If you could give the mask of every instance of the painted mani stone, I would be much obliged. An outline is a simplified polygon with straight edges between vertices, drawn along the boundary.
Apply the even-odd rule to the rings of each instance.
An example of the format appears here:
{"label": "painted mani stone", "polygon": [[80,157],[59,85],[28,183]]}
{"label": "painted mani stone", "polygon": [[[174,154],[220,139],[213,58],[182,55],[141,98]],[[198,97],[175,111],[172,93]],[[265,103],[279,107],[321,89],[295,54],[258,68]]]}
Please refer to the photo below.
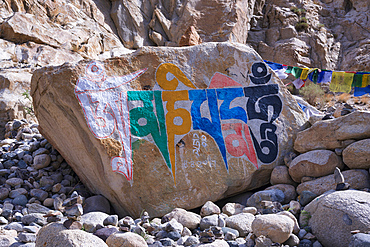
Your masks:
{"label": "painted mani stone", "polygon": [[[228,159],[236,157],[246,159],[258,169],[260,165],[269,164],[275,161],[278,155],[278,137],[276,133],[277,128],[274,123],[282,111],[282,102],[279,96],[279,85],[270,83],[271,77],[265,64],[259,61],[253,64],[248,78],[253,86],[244,87],[233,79],[219,72],[215,72],[207,89],[197,88],[193,82],[173,63],[163,63],[159,65],[154,76],[156,84],[152,91],[138,91],[131,88],[130,83],[146,72],[146,68],[121,77],[107,77],[103,64],[95,61],[87,65],[85,75],[80,77],[76,83],[75,94],[82,108],[89,128],[96,138],[103,139],[112,138],[120,142],[122,149],[120,154],[111,158],[111,166],[113,171],[123,174],[129,182],[133,182],[135,165],[132,156],[132,147],[134,142],[142,138],[156,144],[176,184],[176,145],[182,142],[182,138],[191,132],[193,149],[193,154],[199,156],[200,149],[207,146],[207,136],[213,138],[221,155],[227,172],[229,168]],[[247,124],[253,120],[253,130]]]}

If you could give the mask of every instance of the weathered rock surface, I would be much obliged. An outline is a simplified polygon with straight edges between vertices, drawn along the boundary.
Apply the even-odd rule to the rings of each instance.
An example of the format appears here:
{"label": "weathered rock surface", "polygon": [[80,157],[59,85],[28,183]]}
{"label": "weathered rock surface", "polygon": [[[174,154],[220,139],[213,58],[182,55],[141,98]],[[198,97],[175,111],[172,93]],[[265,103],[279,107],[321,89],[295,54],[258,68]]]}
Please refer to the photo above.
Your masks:
{"label": "weathered rock surface", "polygon": [[343,169],[344,166],[341,158],[333,152],[329,150],[314,150],[309,152],[302,154],[296,157],[290,164],[289,169],[289,173],[292,179],[296,182],[301,182],[302,177],[308,176],[313,177],[320,177],[328,175],[333,173],[336,167]]}
{"label": "weathered rock surface", "polygon": [[351,232],[354,229],[366,232],[370,230],[370,194],[366,192],[351,190],[339,191],[322,195],[313,201],[305,207],[305,211],[311,215],[307,224],[312,228],[313,233],[324,246],[334,246],[343,247],[348,246],[352,235]]}
{"label": "weathered rock surface", "polygon": [[346,146],[345,140],[370,138],[370,127],[369,123],[370,119],[370,112],[363,112],[357,111],[339,118],[317,122],[311,127],[297,134],[297,137],[294,144],[294,149],[300,153],[304,153],[312,150],[323,149],[328,149],[333,150],[336,148],[342,148]]}
{"label": "weathered rock surface", "polygon": [[[271,170],[292,148],[294,135],[304,123],[303,115],[295,101],[276,77],[267,70],[256,53],[246,46],[226,43],[208,43],[188,48],[143,48],[134,53],[100,63],[83,61],[77,64],[39,70],[34,73],[31,90],[36,114],[40,123],[40,131],[63,156],[91,191],[106,196],[119,214],[129,213],[138,216],[144,207],[153,216],[162,215],[177,207],[192,208],[203,205],[207,200],[217,200],[232,194],[268,183]],[[234,96],[238,106],[221,110],[223,117],[222,124],[214,117],[220,110],[212,108],[212,89],[206,97],[204,88],[220,88],[219,97],[224,97],[221,88],[227,91],[228,86],[237,87],[240,94]],[[97,108],[98,112],[91,112],[89,96],[101,102],[100,106],[110,105],[108,92],[118,97],[118,88],[129,99],[129,106],[121,111],[114,107],[107,114]],[[274,107],[273,115],[255,112],[254,103],[266,93],[259,107]],[[179,104],[181,109],[172,109],[169,102],[162,113],[162,100]],[[211,108],[212,121],[198,114],[209,114]],[[167,124],[167,133],[160,136],[158,127],[163,130]],[[157,101],[153,103],[149,100],[154,91]],[[125,139],[121,135],[131,136],[131,144]],[[248,127],[242,123],[248,114]],[[107,91],[89,91],[88,87],[94,88]],[[154,114],[152,105],[157,107],[158,116]],[[250,98],[247,105],[243,90]],[[208,99],[205,110],[200,104]],[[94,120],[109,123],[105,127]],[[118,117],[120,122],[116,124],[112,117]],[[131,126],[123,125],[130,119]],[[217,124],[217,129],[206,127]],[[159,120],[161,125],[152,125]],[[97,114],[106,116],[94,118]],[[268,136],[263,133],[270,129]],[[248,70],[254,72],[246,76]],[[205,175],[213,179],[204,179]],[[269,85],[262,85],[270,80]]]}
{"label": "weathered rock surface", "polygon": [[[316,195],[320,195],[330,190],[335,190],[336,186],[334,175],[328,175],[330,176],[321,177],[314,180],[302,183],[298,185],[297,189],[297,193],[300,194],[304,191],[310,191],[316,194]],[[349,183],[351,188],[355,189],[359,189],[370,188],[369,179],[369,175],[368,171],[360,169],[354,170],[347,170],[342,173],[346,183]]]}
{"label": "weathered rock surface", "polygon": [[232,0],[220,1],[212,1],[208,0],[200,2],[190,1],[186,2],[166,1],[143,2],[139,4],[124,0],[121,0],[112,2],[111,16],[117,28],[118,34],[126,48],[138,48],[146,45],[171,46],[178,46],[182,37],[190,27],[195,26],[194,28],[204,42],[219,41],[233,41],[245,44],[248,30],[246,27],[252,16],[254,5],[249,3],[250,1],[244,0],[230,1]]}
{"label": "weathered rock surface", "polygon": [[342,153],[343,158],[343,162],[350,168],[353,169],[369,169],[370,167],[370,139],[366,139],[354,143],[345,148]]}

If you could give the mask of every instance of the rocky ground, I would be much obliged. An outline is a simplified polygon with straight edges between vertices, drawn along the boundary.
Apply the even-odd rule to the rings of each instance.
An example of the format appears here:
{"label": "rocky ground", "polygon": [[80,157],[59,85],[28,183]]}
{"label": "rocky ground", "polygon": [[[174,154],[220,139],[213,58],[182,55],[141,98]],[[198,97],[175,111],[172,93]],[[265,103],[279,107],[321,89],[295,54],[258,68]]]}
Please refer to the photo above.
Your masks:
{"label": "rocky ground", "polygon": [[[112,212],[108,200],[99,195],[91,195],[63,158],[38,131],[38,124],[28,120],[16,120],[8,122],[6,126],[6,138],[0,142],[0,168],[1,178],[0,199],[1,225],[0,246],[199,246],[315,246],[361,246],[368,246],[360,244],[370,244],[370,194],[368,152],[370,139],[355,141],[353,137],[360,134],[363,138],[370,137],[366,134],[370,113],[356,110],[355,105],[349,109],[344,102],[338,102],[331,107],[345,106],[341,111],[327,111],[326,119],[299,133],[294,148],[303,154],[291,153],[285,158],[285,164],[276,167],[271,174],[271,186],[253,193],[249,192],[214,204],[211,200],[202,207],[191,212],[183,209],[176,209],[161,218],[151,218],[144,210],[140,218],[134,219],[129,216],[120,218]],[[338,129],[343,129],[348,140],[335,144],[335,152],[326,149],[333,149],[333,141],[329,138],[326,143],[317,143],[314,137],[325,131],[331,135],[338,135]],[[317,112],[309,119],[312,124],[318,120]],[[342,101],[350,102],[354,98],[342,96]],[[334,127],[337,134],[331,134]],[[338,118],[329,120],[338,114]]]}

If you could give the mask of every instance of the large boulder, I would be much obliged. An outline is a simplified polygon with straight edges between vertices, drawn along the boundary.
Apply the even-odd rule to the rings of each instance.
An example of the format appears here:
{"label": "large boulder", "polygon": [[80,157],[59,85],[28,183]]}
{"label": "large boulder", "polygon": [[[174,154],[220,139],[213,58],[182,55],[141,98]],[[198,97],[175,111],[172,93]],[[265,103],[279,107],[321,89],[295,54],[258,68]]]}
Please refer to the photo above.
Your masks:
{"label": "large boulder", "polygon": [[[350,231],[359,230],[362,232],[368,232],[370,229],[370,193],[354,190],[348,190],[346,191],[339,191],[322,195],[314,200],[303,209],[306,211],[301,214],[309,215],[308,219],[308,224],[312,229],[313,233],[321,243],[325,246],[348,247],[352,235]],[[300,223],[303,224],[307,223],[302,221],[307,221],[307,217],[301,215],[300,219]]]}
{"label": "large boulder", "polygon": [[182,48],[162,48],[144,47],[136,52],[102,62],[85,61],[37,70],[32,77],[31,93],[40,131],[63,156],[88,188],[93,192],[105,196],[120,215],[127,213],[137,217],[144,208],[152,216],[160,216],[177,207],[188,209],[202,206],[207,200],[215,201],[245,190],[256,188],[268,183],[272,169],[283,160],[284,155],[291,151],[295,135],[304,124],[303,112],[286,89],[253,49],[240,44],[220,43],[208,43],[197,46]]}
{"label": "large boulder", "polygon": [[343,158],[343,161],[349,168],[354,169],[369,169],[370,167],[370,139],[366,139],[364,140],[358,141],[350,145],[344,149],[342,154]]}
{"label": "large boulder", "polygon": [[323,149],[328,149],[333,150],[336,148],[342,148],[346,146],[345,140],[370,138],[370,127],[369,123],[370,119],[370,112],[365,112],[357,111],[335,119],[316,122],[313,126],[299,133],[294,143],[294,149],[300,153],[304,153],[312,150]]}
{"label": "large boulder", "polygon": [[289,168],[289,173],[292,179],[296,182],[301,182],[302,177],[308,176],[313,177],[320,177],[328,175],[333,173],[336,167],[343,169],[344,166],[341,158],[333,152],[329,150],[314,150],[309,152],[302,154],[298,156],[290,163]]}
{"label": "large boulder", "polygon": [[[336,184],[335,180],[334,175],[330,175],[322,177],[316,179],[299,184],[296,190],[298,194],[302,194],[303,191],[311,191],[317,195],[321,195],[327,191],[336,189]],[[347,170],[342,173],[345,180],[345,182],[349,183],[351,188],[355,189],[359,189],[370,188],[369,178],[369,174],[367,170],[359,169],[353,170]]]}

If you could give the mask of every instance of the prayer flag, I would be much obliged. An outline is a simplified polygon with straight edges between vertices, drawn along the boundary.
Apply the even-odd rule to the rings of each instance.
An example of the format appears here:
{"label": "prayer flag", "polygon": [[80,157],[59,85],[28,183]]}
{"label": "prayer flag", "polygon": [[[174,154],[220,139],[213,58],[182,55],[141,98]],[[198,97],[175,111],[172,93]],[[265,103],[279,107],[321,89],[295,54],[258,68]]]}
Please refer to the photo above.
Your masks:
{"label": "prayer flag", "polygon": [[288,66],[285,72],[285,73],[289,73],[287,74],[292,73],[293,66],[292,68],[292,66]]}
{"label": "prayer flag", "polygon": [[361,73],[357,73],[354,75],[353,84],[352,82],[352,87],[362,87],[362,80],[363,74]]}
{"label": "prayer flag", "polygon": [[297,79],[296,80],[292,82],[297,89],[299,89],[306,83],[299,78]]}
{"label": "prayer flag", "polygon": [[272,70],[275,70],[273,71],[283,69],[283,65],[281,64],[276,63],[264,60],[264,62],[268,64]]}
{"label": "prayer flag", "polygon": [[370,86],[368,86],[363,88],[361,87],[355,87],[354,90],[354,96],[356,97],[364,95],[368,93],[370,94]]}
{"label": "prayer flag", "polygon": [[321,71],[318,76],[318,83],[320,83],[331,82],[332,78],[332,71],[326,70],[325,71]]}
{"label": "prayer flag", "polygon": [[302,80],[306,80],[308,76],[309,70],[308,68],[303,68],[301,73],[300,78]]}
{"label": "prayer flag", "polygon": [[318,81],[318,77],[319,73],[318,69],[314,69],[310,74],[309,72],[308,79],[315,83],[319,82]]}
{"label": "prayer flag", "polygon": [[354,73],[338,72],[333,72],[332,75],[332,79],[329,88],[332,92],[341,92],[350,93],[354,75]]}
{"label": "prayer flag", "polygon": [[297,67],[293,67],[292,71],[291,72],[292,75],[296,78],[300,78],[302,72],[302,68]]}
{"label": "prayer flag", "polygon": [[362,79],[362,83],[361,87],[366,87],[370,85],[370,75],[368,74],[363,74]]}

